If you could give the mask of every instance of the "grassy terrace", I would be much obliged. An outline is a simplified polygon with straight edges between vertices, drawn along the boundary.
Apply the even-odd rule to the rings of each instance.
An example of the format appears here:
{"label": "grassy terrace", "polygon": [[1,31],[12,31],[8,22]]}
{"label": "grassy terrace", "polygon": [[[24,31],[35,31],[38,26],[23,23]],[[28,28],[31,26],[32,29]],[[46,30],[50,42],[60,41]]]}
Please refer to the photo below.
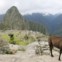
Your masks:
{"label": "grassy terrace", "polygon": [[11,38],[7,35],[10,34],[14,34],[14,41],[16,44],[25,46],[34,41],[36,41],[36,37],[38,36],[42,37],[43,34],[33,32],[27,31],[23,31],[13,30],[9,30],[7,31],[3,31],[5,32],[0,31],[0,37],[5,40],[6,40],[10,43],[13,42],[9,39]]}
{"label": "grassy terrace", "polygon": [[[19,31],[9,31],[5,32],[0,32],[0,35],[2,39],[6,40],[10,43],[13,42],[9,39],[11,38],[7,35],[11,33],[14,34],[14,42],[19,45],[24,45],[25,46],[35,40],[34,38],[30,37],[29,37],[30,36],[25,33],[27,32],[22,32],[22,33]],[[27,37],[28,35],[28,39],[25,39],[26,35]]]}

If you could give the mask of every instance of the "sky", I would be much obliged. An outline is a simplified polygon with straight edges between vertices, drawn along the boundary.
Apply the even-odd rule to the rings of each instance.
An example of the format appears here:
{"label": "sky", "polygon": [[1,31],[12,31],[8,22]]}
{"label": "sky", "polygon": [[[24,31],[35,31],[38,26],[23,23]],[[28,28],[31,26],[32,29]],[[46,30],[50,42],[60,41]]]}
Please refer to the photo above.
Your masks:
{"label": "sky", "polygon": [[21,14],[28,14],[35,13],[39,13],[52,14],[62,13],[62,0],[0,0],[0,14],[5,14],[8,9],[13,6],[16,6]]}

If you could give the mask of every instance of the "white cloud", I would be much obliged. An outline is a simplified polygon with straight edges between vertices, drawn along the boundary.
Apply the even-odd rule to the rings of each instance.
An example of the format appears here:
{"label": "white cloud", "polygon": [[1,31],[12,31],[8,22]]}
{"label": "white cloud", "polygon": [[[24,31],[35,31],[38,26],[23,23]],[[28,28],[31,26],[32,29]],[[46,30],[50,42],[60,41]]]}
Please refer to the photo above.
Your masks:
{"label": "white cloud", "polygon": [[37,12],[50,13],[54,14],[57,13],[62,13],[62,0],[0,0],[0,14],[5,13],[10,7],[14,5],[17,6],[21,14],[22,13],[23,14],[28,13]]}

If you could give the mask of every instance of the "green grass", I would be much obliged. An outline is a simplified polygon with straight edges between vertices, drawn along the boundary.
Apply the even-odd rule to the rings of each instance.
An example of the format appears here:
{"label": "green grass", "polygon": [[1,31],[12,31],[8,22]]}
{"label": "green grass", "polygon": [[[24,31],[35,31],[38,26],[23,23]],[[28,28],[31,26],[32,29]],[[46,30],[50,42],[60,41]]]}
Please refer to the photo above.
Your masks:
{"label": "green grass", "polygon": [[[23,38],[23,36],[22,35],[18,36],[15,36],[18,34],[14,34],[14,40],[16,44],[25,46],[32,42],[32,39],[25,40],[21,38]],[[10,38],[8,35],[9,34],[2,34],[2,38],[5,40],[6,40],[10,43],[11,43]]]}
{"label": "green grass", "polygon": [[10,39],[8,35],[7,34],[3,34],[2,37],[3,39],[9,41]]}
{"label": "green grass", "polygon": [[[30,35],[34,35],[32,33],[28,34],[27,33],[27,32],[22,31],[18,31],[14,30],[12,31],[0,32],[0,34],[2,38],[2,39],[6,40],[10,43],[13,41],[10,41],[10,37],[7,35],[11,33],[14,34],[14,40],[17,45],[21,45],[25,46],[33,42],[34,41],[38,40],[37,39],[36,37],[41,35],[42,34],[37,34],[33,36]],[[26,36],[28,36],[28,39],[26,39]]]}

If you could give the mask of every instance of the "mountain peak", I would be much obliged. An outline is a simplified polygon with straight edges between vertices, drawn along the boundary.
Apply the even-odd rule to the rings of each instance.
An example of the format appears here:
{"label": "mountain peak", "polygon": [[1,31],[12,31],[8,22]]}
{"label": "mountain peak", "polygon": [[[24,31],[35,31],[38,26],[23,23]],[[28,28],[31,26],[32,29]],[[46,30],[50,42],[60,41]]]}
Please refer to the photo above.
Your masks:
{"label": "mountain peak", "polygon": [[19,9],[15,6],[12,6],[9,10],[11,9],[16,10],[17,10]]}
{"label": "mountain peak", "polygon": [[7,13],[18,13],[16,12],[20,13],[19,12],[16,6],[13,6],[9,9],[8,9]]}
{"label": "mountain peak", "polygon": [[[19,12],[17,8],[18,7],[13,6],[9,9],[8,10],[5,15],[4,18],[4,22],[5,26],[7,26],[7,24],[10,29],[14,29],[17,28],[17,30],[20,26],[21,27],[22,22],[24,25],[24,21],[22,16]],[[8,25],[7,23],[8,21]]]}

